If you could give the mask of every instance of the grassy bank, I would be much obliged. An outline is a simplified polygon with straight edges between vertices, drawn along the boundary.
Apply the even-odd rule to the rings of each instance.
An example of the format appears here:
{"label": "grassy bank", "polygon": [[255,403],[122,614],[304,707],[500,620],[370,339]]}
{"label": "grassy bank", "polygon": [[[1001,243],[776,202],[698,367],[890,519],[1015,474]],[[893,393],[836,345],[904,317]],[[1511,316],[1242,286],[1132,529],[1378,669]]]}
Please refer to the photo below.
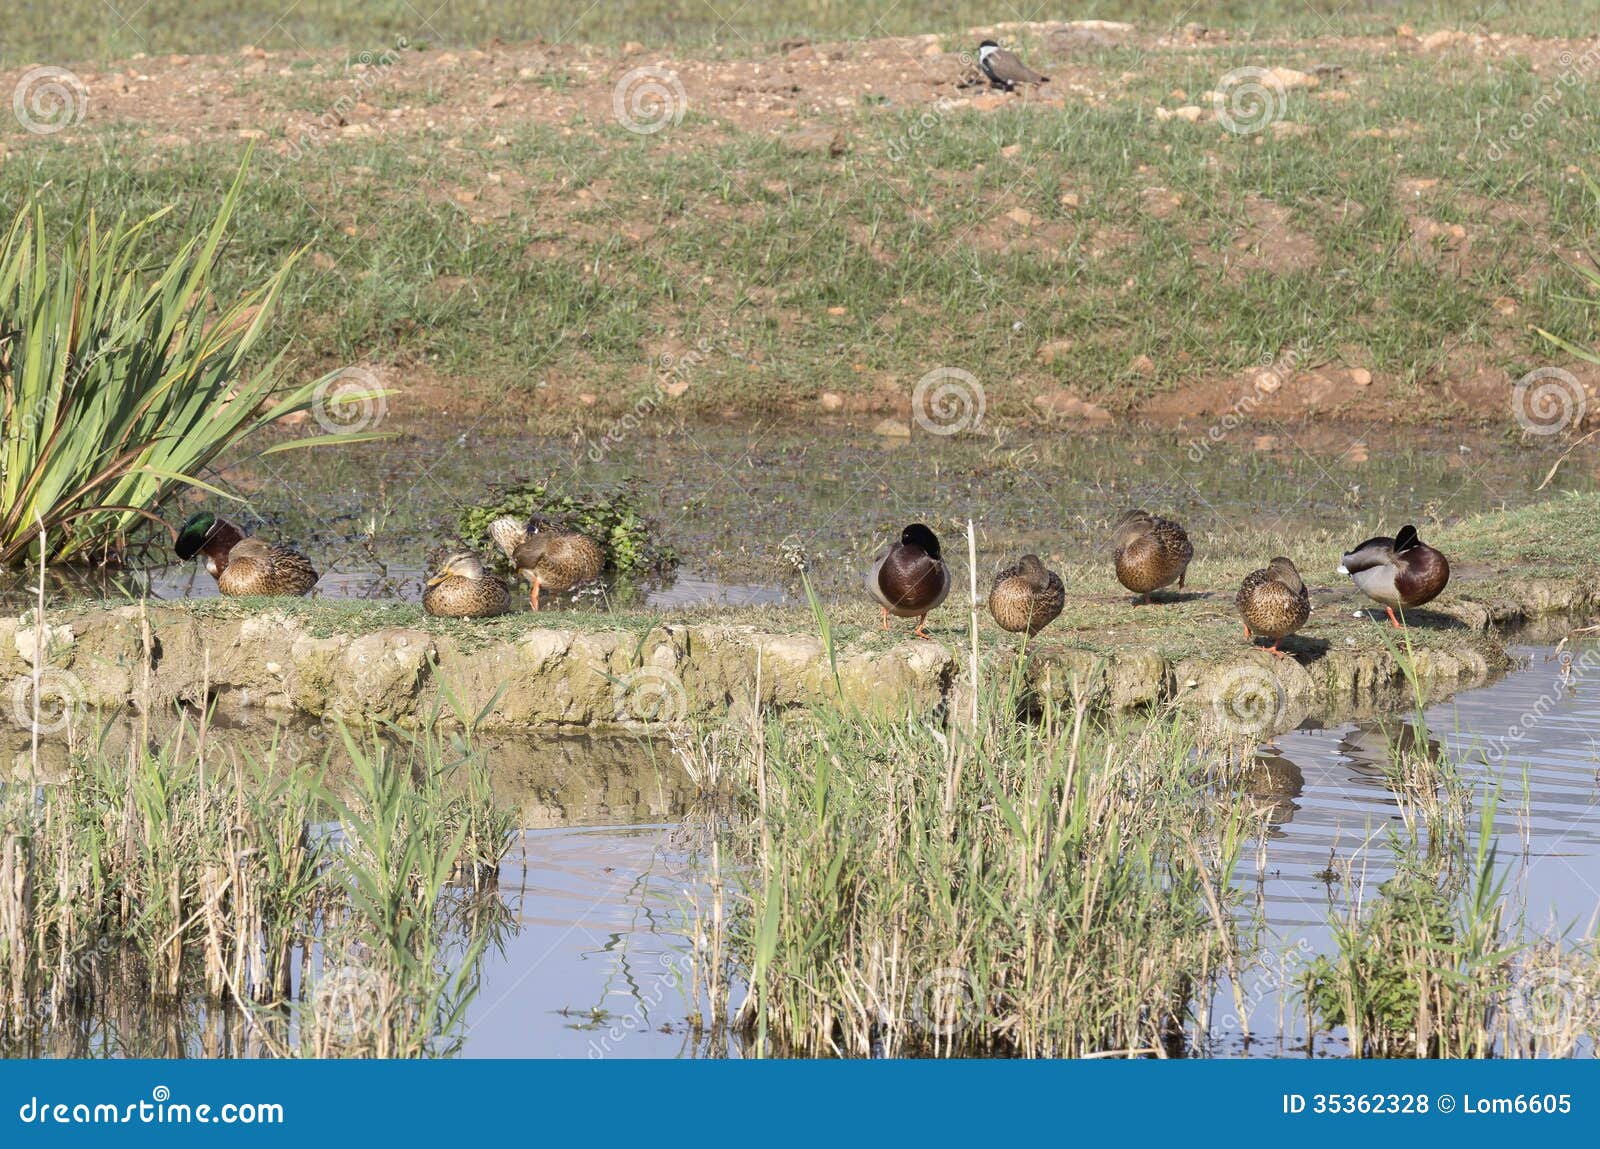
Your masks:
{"label": "grassy bank", "polygon": [[[661,53],[499,48],[480,58],[406,47],[380,66],[334,54],[148,63],[148,82],[93,75],[88,118],[64,131],[37,136],[9,123],[0,196],[45,184],[64,206],[86,196],[134,212],[175,199],[202,200],[236,166],[247,138],[261,138],[262,154],[239,209],[244,232],[227,261],[242,284],[309,245],[283,309],[293,360],[304,373],[358,362],[392,369],[396,413],[495,400],[578,424],[633,411],[645,420],[838,404],[845,410],[905,415],[917,380],[939,366],[973,372],[993,423],[1072,421],[1070,395],[1113,413],[1171,420],[1233,410],[1276,420],[1330,412],[1422,422],[1464,414],[1510,428],[1509,383],[1551,356],[1527,326],[1586,331],[1563,260],[1578,259],[1590,226],[1576,168],[1596,127],[1593,101],[1563,100],[1513,147],[1505,134],[1549,92],[1568,44],[1522,41],[1473,50],[1420,51],[1414,41],[1172,41],[1152,31],[1098,45],[1030,39],[1032,55],[1059,73],[1053,96],[990,106],[957,85],[959,62],[884,41],[813,58],[747,63],[693,50],[666,58],[686,89],[683,121],[646,136],[619,127],[611,96],[623,71],[662,63]],[[1268,64],[1321,72],[1316,88],[1286,90],[1275,129],[1247,135],[1163,115],[1206,98],[1231,70]],[[209,94],[197,110],[176,94],[198,84]],[[1267,367],[1284,386],[1255,387]]]}
{"label": "grassy bank", "polygon": [[[627,41],[743,44],[796,36],[857,37],[918,33],[935,26],[979,26],[995,19],[995,8],[972,0],[947,0],[935,6],[899,6],[886,10],[865,0],[802,0],[778,10],[687,8],[660,0],[642,0],[578,9],[548,1],[493,0],[412,7],[369,0],[305,0],[273,19],[217,0],[201,0],[176,8],[150,3],[129,14],[115,13],[89,0],[19,0],[7,46],[11,54],[73,59],[181,52],[219,52],[254,43],[268,48],[349,46],[400,35],[442,46],[478,46],[493,38],[618,43]],[[1399,21],[1423,27],[1459,27],[1502,31],[1580,34],[1588,30],[1572,7],[1550,0],[1465,14],[1435,0],[1359,1],[1327,13],[1290,0],[1248,3],[1237,0],[1190,4],[1158,0],[1102,0],[1073,8],[1076,19],[1133,20],[1164,27],[1196,21],[1275,33],[1322,33],[1332,28],[1348,34],[1387,32]]]}

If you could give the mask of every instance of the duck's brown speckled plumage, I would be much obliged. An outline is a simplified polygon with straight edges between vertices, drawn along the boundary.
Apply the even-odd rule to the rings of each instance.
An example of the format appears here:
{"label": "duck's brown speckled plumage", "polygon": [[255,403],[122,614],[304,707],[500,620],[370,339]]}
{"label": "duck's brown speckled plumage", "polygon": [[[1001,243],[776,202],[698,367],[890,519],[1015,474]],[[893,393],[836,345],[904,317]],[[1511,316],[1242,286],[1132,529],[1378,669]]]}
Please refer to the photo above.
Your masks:
{"label": "duck's brown speckled plumage", "polygon": [[1247,637],[1260,636],[1274,639],[1272,650],[1276,650],[1278,641],[1298,631],[1308,619],[1310,612],[1309,592],[1292,561],[1282,556],[1272,559],[1267,567],[1255,571],[1246,576],[1236,596],[1236,605],[1245,624]]}
{"label": "duck's brown speckled plumage", "polygon": [[429,615],[451,618],[477,618],[497,616],[506,612],[510,605],[510,592],[505,580],[485,570],[478,556],[469,552],[459,552],[449,557],[435,576],[429,580],[423,596],[423,608]]}
{"label": "duck's brown speckled plumage", "polygon": [[1062,581],[1056,573],[1048,570],[1037,556],[1027,553],[1018,563],[999,572],[993,583],[988,600],[989,613],[1004,630],[1035,635],[1057,617],[1063,609],[1065,599]]}
{"label": "duck's brown speckled plumage", "polygon": [[308,593],[318,581],[318,574],[310,560],[298,550],[246,535],[234,522],[203,510],[190,516],[178,530],[173,547],[179,558],[186,561],[202,554],[208,572],[216,579],[219,591],[223,596],[299,596]]}
{"label": "duck's brown speckled plumage", "polygon": [[227,554],[226,563],[217,579],[218,591],[225,596],[300,596],[310,591],[318,580],[318,573],[307,557],[291,548],[270,544],[258,538],[247,537],[234,544]]}
{"label": "duck's brown speckled plumage", "polygon": [[1193,547],[1185,531],[1178,523],[1137,510],[1124,514],[1113,528],[1113,556],[1116,576],[1124,587],[1138,595],[1147,596],[1174,583],[1182,590],[1187,567],[1193,556]]}
{"label": "duck's brown speckled plumage", "polygon": [[597,542],[580,532],[553,527],[538,528],[511,517],[503,517],[493,521],[489,528],[491,536],[517,572],[530,586],[530,603],[536,611],[541,590],[563,593],[599,579],[607,562],[605,552]]}

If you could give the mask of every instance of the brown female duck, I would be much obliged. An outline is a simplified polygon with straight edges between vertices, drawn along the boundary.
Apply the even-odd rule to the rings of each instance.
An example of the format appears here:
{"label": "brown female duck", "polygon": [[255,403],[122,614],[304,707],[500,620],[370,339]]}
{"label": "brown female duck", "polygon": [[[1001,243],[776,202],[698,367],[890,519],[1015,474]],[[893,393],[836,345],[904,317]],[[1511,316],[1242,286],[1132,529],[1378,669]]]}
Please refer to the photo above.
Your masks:
{"label": "brown female duck", "polygon": [[1175,522],[1150,515],[1141,509],[1124,513],[1113,528],[1113,553],[1116,576],[1123,586],[1148,602],[1153,592],[1175,583],[1180,591],[1183,587],[1187,567],[1193,556],[1193,547],[1184,529]]}
{"label": "brown female duck", "polygon": [[209,512],[199,512],[189,518],[180,529],[174,547],[180,559],[187,560],[204,553],[207,570],[216,579],[219,592],[226,596],[299,596],[311,591],[319,577],[310,560],[297,550],[248,536],[234,523]]}
{"label": "brown female duck", "polygon": [[1004,630],[1035,635],[1060,614],[1064,604],[1064,587],[1059,576],[1046,568],[1035,554],[1025,554],[1018,563],[999,572],[994,581],[988,600],[990,614]]}
{"label": "brown female duck", "polygon": [[1392,626],[1398,629],[1401,625],[1395,614],[1395,608],[1414,608],[1433,600],[1446,588],[1450,574],[1449,562],[1442,553],[1421,541],[1413,525],[1405,525],[1394,538],[1380,536],[1368,539],[1343,556],[1339,572],[1351,576],[1356,586],[1367,596],[1385,607]]}
{"label": "brown female duck", "polygon": [[496,544],[511,562],[519,577],[530,583],[530,608],[538,612],[541,588],[560,594],[598,579],[604,570],[606,559],[605,552],[597,542],[580,532],[541,524],[525,523],[507,515],[490,522],[489,531]]}
{"label": "brown female duck", "polygon": [[506,582],[498,576],[486,571],[478,555],[468,552],[457,552],[446,559],[438,573],[428,580],[422,601],[425,612],[432,616],[452,618],[479,618],[500,615],[510,608],[510,593]]}
{"label": "brown female duck", "polygon": [[928,613],[939,606],[948,595],[951,583],[950,574],[943,560],[939,540],[932,530],[924,524],[914,523],[904,528],[899,542],[888,545],[878,552],[864,582],[868,590],[883,610],[883,629],[888,630],[888,615],[918,620],[914,633],[921,637],[930,637],[923,624]]}
{"label": "brown female duck", "polygon": [[1247,639],[1258,635],[1274,640],[1269,650],[1281,656],[1286,654],[1277,647],[1281,640],[1299,630],[1310,616],[1310,603],[1308,590],[1291,560],[1282,556],[1272,559],[1268,566],[1250,573],[1244,580],[1236,596],[1236,605],[1243,620]]}

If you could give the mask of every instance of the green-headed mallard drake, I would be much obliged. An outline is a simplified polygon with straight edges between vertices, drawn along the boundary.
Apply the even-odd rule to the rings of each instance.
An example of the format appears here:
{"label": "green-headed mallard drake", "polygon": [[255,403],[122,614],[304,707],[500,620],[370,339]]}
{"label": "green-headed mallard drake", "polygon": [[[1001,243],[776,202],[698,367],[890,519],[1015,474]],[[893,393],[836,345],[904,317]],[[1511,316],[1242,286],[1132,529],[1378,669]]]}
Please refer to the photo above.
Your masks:
{"label": "green-headed mallard drake", "polygon": [[531,610],[538,611],[541,588],[560,593],[574,589],[599,578],[605,568],[606,556],[601,546],[588,536],[573,530],[533,523],[524,523],[509,515],[490,522],[489,531],[496,544],[509,560],[519,576],[530,584]]}
{"label": "green-headed mallard drake", "polygon": [[988,600],[990,614],[1004,630],[1035,635],[1059,615],[1064,607],[1064,587],[1058,575],[1047,569],[1035,554],[1026,554],[1014,565],[1003,570],[995,577]]}
{"label": "green-headed mallard drake", "polygon": [[941,604],[949,593],[951,582],[950,574],[943,560],[939,540],[932,530],[924,524],[915,523],[905,527],[898,542],[886,546],[877,553],[864,582],[869,592],[878,602],[883,612],[883,629],[888,630],[888,615],[918,620],[914,633],[921,637],[930,637],[924,626],[927,614]]}
{"label": "green-headed mallard drake", "polygon": [[1291,559],[1281,556],[1273,558],[1268,566],[1257,570],[1246,576],[1236,596],[1236,605],[1244,622],[1246,639],[1260,636],[1273,639],[1270,651],[1281,656],[1286,653],[1278,649],[1279,642],[1302,627],[1310,615],[1309,592]]}
{"label": "green-headed mallard drake", "polygon": [[318,574],[309,559],[298,551],[248,536],[235,524],[210,512],[198,512],[185,521],[179,531],[174,547],[179,559],[187,560],[203,552],[208,572],[216,579],[219,591],[224,596],[299,596],[308,593],[318,581]]}
{"label": "green-headed mallard drake", "polygon": [[427,581],[422,601],[424,609],[429,615],[451,618],[476,618],[496,616],[506,612],[510,606],[510,592],[505,580],[487,571],[478,555],[470,552],[457,552],[448,557],[434,576]]}
{"label": "green-headed mallard drake", "polygon": [[1406,524],[1394,538],[1380,536],[1366,540],[1342,557],[1339,573],[1349,575],[1362,593],[1385,607],[1392,626],[1401,627],[1394,608],[1413,608],[1433,600],[1446,588],[1450,574],[1449,563],[1442,553],[1421,541],[1414,526]]}
{"label": "green-headed mallard drake", "polygon": [[1180,591],[1183,587],[1187,567],[1193,556],[1193,547],[1184,529],[1175,522],[1150,515],[1142,510],[1128,511],[1118,519],[1113,530],[1114,561],[1116,576],[1122,585],[1148,602],[1153,592],[1175,583]]}

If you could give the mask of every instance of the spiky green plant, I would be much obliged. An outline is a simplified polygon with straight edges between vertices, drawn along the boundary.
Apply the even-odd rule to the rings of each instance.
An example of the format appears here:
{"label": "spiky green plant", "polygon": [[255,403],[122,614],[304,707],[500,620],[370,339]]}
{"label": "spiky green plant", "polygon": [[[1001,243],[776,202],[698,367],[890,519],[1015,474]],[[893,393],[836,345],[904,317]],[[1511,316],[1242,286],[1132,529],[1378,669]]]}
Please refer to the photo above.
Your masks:
{"label": "spiky green plant", "polygon": [[[241,195],[248,157],[210,225],[154,271],[142,240],[169,209],[103,229],[92,210],[76,220],[63,241],[54,241],[41,200],[23,204],[0,245],[0,566],[33,557],[41,522],[47,533],[51,560],[72,561],[113,554],[140,520],[156,521],[162,504],[185,485],[209,488],[199,476],[218,455],[276,420],[313,406],[324,379],[285,388],[276,381],[280,354],[255,367],[247,367],[296,259],[293,255],[265,281],[224,307],[211,298],[222,242]],[[375,437],[375,431],[298,438],[269,447],[263,454],[291,447]],[[338,402],[357,398],[346,390]]]}

